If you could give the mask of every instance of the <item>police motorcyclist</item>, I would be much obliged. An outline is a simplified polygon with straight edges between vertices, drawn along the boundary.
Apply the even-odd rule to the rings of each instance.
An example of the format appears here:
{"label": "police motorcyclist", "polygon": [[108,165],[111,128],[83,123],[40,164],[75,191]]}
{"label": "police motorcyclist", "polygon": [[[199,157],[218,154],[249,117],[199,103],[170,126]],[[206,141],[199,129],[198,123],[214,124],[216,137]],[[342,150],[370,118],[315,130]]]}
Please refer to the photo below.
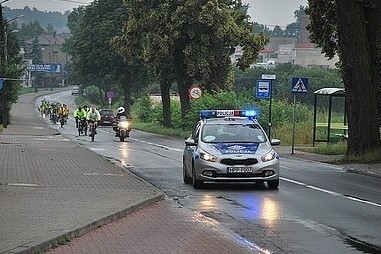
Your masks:
{"label": "police motorcyclist", "polygon": [[121,116],[125,116],[127,119],[128,117],[127,113],[124,107],[118,107],[117,110],[116,118],[116,122],[113,128],[113,129],[115,132],[115,137],[118,137],[119,135],[119,131],[117,127],[118,123],[120,120]]}

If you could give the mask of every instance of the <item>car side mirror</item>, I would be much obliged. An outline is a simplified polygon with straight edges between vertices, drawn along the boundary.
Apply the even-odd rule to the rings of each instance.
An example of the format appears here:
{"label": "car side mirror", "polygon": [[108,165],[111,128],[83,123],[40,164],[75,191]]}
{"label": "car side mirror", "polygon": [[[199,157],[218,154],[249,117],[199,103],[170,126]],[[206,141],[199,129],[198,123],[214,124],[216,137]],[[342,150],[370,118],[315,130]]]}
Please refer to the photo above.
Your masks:
{"label": "car side mirror", "polygon": [[185,144],[188,146],[196,146],[197,145],[194,139],[192,138],[188,138],[185,140]]}
{"label": "car side mirror", "polygon": [[271,144],[272,146],[276,146],[281,144],[281,140],[277,139],[271,139]]}

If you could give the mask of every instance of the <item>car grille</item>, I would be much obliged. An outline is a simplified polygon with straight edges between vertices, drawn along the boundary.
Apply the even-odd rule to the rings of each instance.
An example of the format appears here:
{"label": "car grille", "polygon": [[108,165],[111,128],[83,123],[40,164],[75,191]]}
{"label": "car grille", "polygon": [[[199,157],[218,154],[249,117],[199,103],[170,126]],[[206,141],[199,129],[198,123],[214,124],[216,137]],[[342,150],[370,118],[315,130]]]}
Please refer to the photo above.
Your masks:
{"label": "car grille", "polygon": [[252,165],[258,163],[258,160],[254,158],[249,158],[247,159],[242,160],[228,159],[223,159],[219,162],[222,164],[229,165]]}

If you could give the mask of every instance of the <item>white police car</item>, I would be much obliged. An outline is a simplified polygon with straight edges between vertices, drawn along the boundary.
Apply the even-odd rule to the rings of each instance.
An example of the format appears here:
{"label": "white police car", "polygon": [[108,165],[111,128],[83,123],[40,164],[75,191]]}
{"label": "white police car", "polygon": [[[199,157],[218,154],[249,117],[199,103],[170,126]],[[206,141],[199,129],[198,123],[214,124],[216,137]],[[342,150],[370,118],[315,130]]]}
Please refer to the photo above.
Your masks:
{"label": "white police car", "polygon": [[279,155],[273,150],[272,145],[279,145],[281,140],[274,140],[270,142],[266,134],[255,117],[257,112],[253,110],[204,110],[200,112],[201,120],[197,123],[191,135],[185,142],[185,146],[183,154],[183,181],[188,184],[192,184],[194,188],[200,188],[205,181],[220,182],[267,182],[268,189],[277,189],[279,185]]}

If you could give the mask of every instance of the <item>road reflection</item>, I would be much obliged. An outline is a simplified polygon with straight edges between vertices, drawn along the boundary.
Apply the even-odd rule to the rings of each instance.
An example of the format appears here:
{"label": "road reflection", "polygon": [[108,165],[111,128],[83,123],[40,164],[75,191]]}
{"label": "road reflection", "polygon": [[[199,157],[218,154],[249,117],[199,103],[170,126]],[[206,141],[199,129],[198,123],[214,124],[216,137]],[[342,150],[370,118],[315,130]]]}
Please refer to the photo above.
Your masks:
{"label": "road reflection", "polygon": [[120,142],[118,146],[119,154],[119,158],[123,166],[128,166],[128,162],[130,158],[129,159],[130,152],[130,148],[129,150],[128,143],[126,142]]}
{"label": "road reflection", "polygon": [[244,204],[250,209],[244,209],[244,217],[250,219],[261,219],[265,220],[265,222],[269,227],[273,227],[276,222],[280,216],[280,206],[278,202],[268,197],[257,196],[249,194],[242,197]]}

